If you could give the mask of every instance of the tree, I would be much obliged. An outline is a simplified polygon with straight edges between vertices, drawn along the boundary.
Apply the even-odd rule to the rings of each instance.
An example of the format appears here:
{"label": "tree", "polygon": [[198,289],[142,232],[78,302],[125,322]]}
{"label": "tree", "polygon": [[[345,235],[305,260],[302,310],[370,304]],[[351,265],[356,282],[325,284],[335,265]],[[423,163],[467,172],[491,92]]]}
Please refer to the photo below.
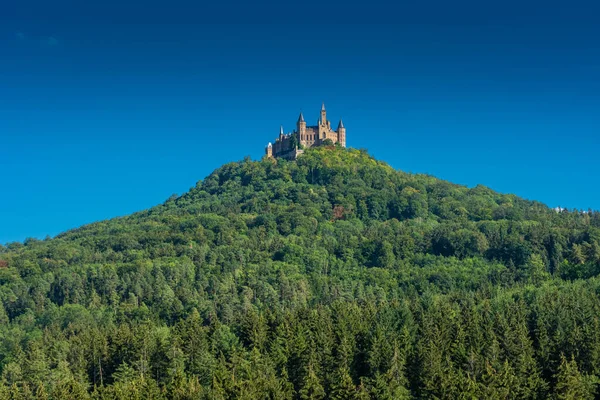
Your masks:
{"label": "tree", "polygon": [[300,398],[303,400],[320,400],[325,398],[325,392],[323,387],[320,382],[320,381],[315,372],[311,363],[309,366],[302,383],[302,386],[299,392]]}
{"label": "tree", "polygon": [[555,394],[555,399],[574,400],[579,400],[594,399],[597,392],[597,386],[600,381],[596,376],[587,375],[581,373],[574,358],[569,361],[562,354],[560,366],[555,376],[556,381]]}
{"label": "tree", "polygon": [[532,254],[529,258],[526,271],[527,275],[527,280],[531,283],[538,284],[549,277],[549,273],[547,272],[545,264],[542,258],[539,254]]}
{"label": "tree", "polygon": [[356,388],[351,378],[349,369],[345,366],[342,366],[336,370],[335,375],[331,389],[331,394],[329,398],[332,400],[350,400],[354,399],[356,392]]}
{"label": "tree", "polygon": [[383,241],[380,246],[378,253],[377,261],[375,265],[384,268],[393,268],[396,260],[392,245],[387,241]]}
{"label": "tree", "polygon": [[577,244],[573,244],[572,247],[571,251],[570,260],[573,264],[580,265],[585,263],[586,259],[581,246]]}

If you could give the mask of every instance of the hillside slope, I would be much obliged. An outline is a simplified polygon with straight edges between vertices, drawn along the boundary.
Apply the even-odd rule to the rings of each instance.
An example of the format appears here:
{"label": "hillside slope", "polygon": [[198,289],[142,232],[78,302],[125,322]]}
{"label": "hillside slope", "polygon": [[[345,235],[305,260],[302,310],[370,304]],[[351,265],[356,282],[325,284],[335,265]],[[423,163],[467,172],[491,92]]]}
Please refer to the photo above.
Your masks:
{"label": "hillside slope", "polygon": [[598,212],[555,212],[544,205],[478,186],[471,189],[427,176],[402,173],[360,151],[333,147],[309,150],[296,162],[268,160],[230,163],[218,169],[185,194],[146,211],[84,226],[44,241],[30,240],[0,248],[0,398],[245,398],[300,399],[473,398],[544,398],[561,395],[593,399],[600,370],[600,216]]}

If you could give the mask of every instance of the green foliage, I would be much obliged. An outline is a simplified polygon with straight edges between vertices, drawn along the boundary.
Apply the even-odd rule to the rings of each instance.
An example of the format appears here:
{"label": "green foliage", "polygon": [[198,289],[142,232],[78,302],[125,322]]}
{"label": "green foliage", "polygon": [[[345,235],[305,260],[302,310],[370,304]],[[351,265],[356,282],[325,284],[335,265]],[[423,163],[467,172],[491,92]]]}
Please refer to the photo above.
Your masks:
{"label": "green foliage", "polygon": [[555,211],[539,203],[501,194],[480,185],[471,189],[426,176],[402,173],[358,150],[330,146],[307,150],[296,162],[269,159],[231,163],[219,168],[182,196],[172,196],[163,204],[127,217],[90,224],[42,241],[33,239],[0,247],[0,399],[165,399],[232,399],[575,398],[595,398],[600,370],[600,212]]}
{"label": "green foliage", "polygon": [[565,357],[561,355],[561,363],[558,371],[556,375],[556,384],[555,397],[556,399],[573,400],[578,400],[595,399],[598,382],[598,378],[594,376],[583,375],[579,370],[576,362],[573,358],[568,362]]}

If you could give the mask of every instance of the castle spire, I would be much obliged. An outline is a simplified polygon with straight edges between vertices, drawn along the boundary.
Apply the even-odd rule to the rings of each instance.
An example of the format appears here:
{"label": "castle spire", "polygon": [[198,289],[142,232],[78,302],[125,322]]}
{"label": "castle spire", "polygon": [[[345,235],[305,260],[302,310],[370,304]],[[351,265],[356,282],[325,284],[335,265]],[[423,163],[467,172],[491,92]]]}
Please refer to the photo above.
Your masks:
{"label": "castle spire", "polygon": [[328,122],[327,121],[326,111],[324,102],[323,101],[321,110],[320,112],[319,125],[324,124],[322,125],[327,125]]}
{"label": "castle spire", "polygon": [[302,111],[299,116],[298,122],[305,122]]}
{"label": "castle spire", "polygon": [[343,128],[344,128],[344,125],[342,120],[341,118],[338,125],[338,129]]}
{"label": "castle spire", "polygon": [[282,124],[280,127],[280,134],[283,135],[284,134],[284,130]]}

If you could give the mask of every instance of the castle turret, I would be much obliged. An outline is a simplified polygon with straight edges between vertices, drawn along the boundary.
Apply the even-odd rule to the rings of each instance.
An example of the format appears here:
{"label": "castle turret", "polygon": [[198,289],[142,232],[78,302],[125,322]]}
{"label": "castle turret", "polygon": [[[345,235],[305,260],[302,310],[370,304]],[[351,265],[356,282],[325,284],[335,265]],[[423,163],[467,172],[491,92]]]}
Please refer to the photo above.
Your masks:
{"label": "castle turret", "polygon": [[269,142],[265,150],[266,156],[270,158],[271,157],[273,157],[273,151],[272,144]]}
{"label": "castle turret", "polygon": [[300,137],[300,140],[306,140],[306,123],[303,116],[302,112],[301,112],[297,122],[297,130]]}
{"label": "castle turret", "polygon": [[337,130],[338,137],[337,141],[342,147],[346,147],[346,130],[343,123],[342,119],[340,119]]}
{"label": "castle turret", "polygon": [[320,124],[326,125],[327,123],[326,110],[324,102],[323,101],[320,115]]}

